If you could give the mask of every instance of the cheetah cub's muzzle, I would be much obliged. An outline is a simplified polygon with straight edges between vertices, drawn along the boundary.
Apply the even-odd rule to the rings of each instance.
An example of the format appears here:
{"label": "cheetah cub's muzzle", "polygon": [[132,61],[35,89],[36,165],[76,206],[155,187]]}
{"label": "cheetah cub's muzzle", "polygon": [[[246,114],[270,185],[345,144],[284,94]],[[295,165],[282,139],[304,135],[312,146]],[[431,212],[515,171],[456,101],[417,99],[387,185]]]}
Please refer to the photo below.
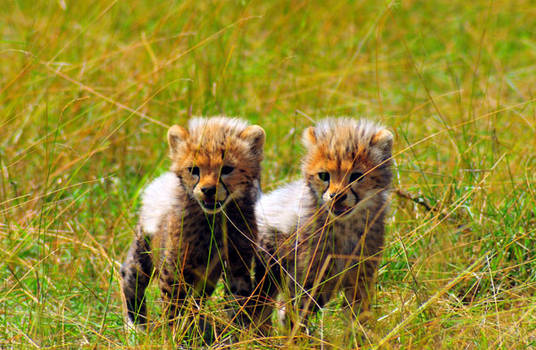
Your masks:
{"label": "cheetah cub's muzzle", "polygon": [[198,202],[203,210],[211,215],[221,211],[231,199],[229,191],[225,181],[232,178],[235,168],[231,165],[224,165],[222,166],[201,168],[197,166],[193,166],[188,169],[192,177],[197,179],[198,181],[193,190],[194,197]]}
{"label": "cheetah cub's muzzle", "polygon": [[331,215],[340,218],[345,218],[351,215],[359,205],[362,198],[359,193],[358,183],[362,181],[364,177],[363,172],[347,169],[342,171],[337,170],[325,171],[321,171],[317,173],[318,180],[323,183],[325,191],[321,196],[321,198]]}

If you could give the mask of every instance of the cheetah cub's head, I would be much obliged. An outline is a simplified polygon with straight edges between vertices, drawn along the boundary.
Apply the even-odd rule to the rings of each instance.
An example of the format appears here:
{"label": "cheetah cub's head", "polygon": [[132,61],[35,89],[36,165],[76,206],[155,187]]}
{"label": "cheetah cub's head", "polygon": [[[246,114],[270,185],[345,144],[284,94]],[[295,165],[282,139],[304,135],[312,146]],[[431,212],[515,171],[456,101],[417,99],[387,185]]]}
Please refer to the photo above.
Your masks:
{"label": "cheetah cub's head", "polygon": [[189,195],[195,199],[206,213],[213,214],[220,212],[230,201],[246,198],[255,198],[258,192],[260,173],[260,163],[263,157],[263,149],[265,138],[264,130],[256,125],[249,125],[244,121],[236,118],[214,117],[212,118],[195,118],[190,121],[187,129],[177,125],[172,126],[168,132],[168,139],[172,164],[171,170],[181,179],[181,183]]}
{"label": "cheetah cub's head", "polygon": [[316,126],[307,128],[303,135],[303,142],[307,151],[302,168],[308,185],[318,198],[320,203],[327,208],[330,214],[337,219],[347,219],[357,212],[359,208],[365,208],[375,204],[379,200],[385,200],[392,176],[391,169],[391,162],[393,135],[386,129],[369,121],[363,120],[358,121],[348,118],[329,118],[318,122]]}

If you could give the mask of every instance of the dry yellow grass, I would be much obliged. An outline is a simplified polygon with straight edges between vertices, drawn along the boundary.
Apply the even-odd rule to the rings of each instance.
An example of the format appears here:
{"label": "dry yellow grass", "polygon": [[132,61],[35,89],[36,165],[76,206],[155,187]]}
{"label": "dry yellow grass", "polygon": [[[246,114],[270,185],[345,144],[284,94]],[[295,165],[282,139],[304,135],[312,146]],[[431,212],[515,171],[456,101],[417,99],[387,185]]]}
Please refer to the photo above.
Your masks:
{"label": "dry yellow grass", "polygon": [[[262,125],[267,132],[266,159],[264,163],[263,190],[269,190],[299,175],[300,131],[325,115],[367,116],[388,125],[396,135],[396,178],[386,250],[381,268],[373,322],[349,328],[334,302],[314,322],[317,330],[293,340],[296,348],[320,347],[329,343],[336,348],[525,348],[536,345],[535,261],[536,201],[536,117],[534,92],[536,65],[536,5],[530,1],[349,1],[345,2],[285,1],[74,1],[9,1],[0,9],[0,178],[0,347],[154,347],[181,342],[164,331],[134,336],[123,328],[117,270],[133,233],[139,192],[148,181],[167,168],[166,125],[185,122],[190,115],[236,114]],[[284,328],[272,340],[231,329],[238,346],[268,348],[289,344]],[[156,315],[158,291],[153,287],[148,294]],[[353,332],[352,342],[341,343]],[[218,307],[218,295],[209,309]]]}

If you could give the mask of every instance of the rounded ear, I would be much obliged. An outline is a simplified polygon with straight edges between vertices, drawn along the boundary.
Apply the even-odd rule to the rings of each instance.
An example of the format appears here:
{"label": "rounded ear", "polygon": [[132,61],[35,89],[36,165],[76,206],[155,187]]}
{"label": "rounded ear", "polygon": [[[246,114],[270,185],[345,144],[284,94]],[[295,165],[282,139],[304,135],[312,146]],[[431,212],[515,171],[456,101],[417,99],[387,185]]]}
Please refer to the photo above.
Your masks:
{"label": "rounded ear", "polygon": [[381,151],[383,158],[387,158],[391,157],[393,141],[393,135],[388,129],[382,129],[376,133],[371,139],[370,144],[371,147],[375,147]]}
{"label": "rounded ear", "polygon": [[308,148],[316,144],[317,140],[314,127],[309,127],[304,130],[302,137],[302,142],[306,148]]}
{"label": "rounded ear", "polygon": [[392,147],[393,141],[393,135],[389,130],[385,129],[382,129],[376,133],[372,138],[370,144],[372,146],[378,145]]}
{"label": "rounded ear", "polygon": [[173,125],[168,131],[167,138],[168,136],[168,141],[171,153],[173,154],[178,147],[184,142],[185,142],[189,135],[188,131],[184,128],[178,125]]}
{"label": "rounded ear", "polygon": [[266,136],[263,128],[257,125],[249,126],[241,132],[240,137],[244,140],[249,143],[252,149],[256,155],[262,155]]}

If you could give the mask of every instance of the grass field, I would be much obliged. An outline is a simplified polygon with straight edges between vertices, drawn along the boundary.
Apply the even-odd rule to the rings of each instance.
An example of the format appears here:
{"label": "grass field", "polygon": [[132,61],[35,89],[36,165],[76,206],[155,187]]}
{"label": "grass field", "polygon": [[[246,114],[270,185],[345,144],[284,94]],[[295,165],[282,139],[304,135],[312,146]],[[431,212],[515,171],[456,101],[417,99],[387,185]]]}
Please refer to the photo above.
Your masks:
{"label": "grass field", "polygon": [[[395,133],[395,183],[385,249],[371,322],[348,328],[335,300],[314,322],[318,328],[309,335],[300,332],[291,344],[282,328],[270,339],[231,329],[236,348],[271,347],[395,348],[520,349],[536,346],[536,50],[536,5],[532,0],[452,1],[264,1],[41,1],[3,0],[0,14],[0,348],[170,347],[182,341],[164,332],[132,334],[123,327],[118,269],[133,236],[140,192],[149,181],[169,167],[165,134],[170,124],[184,124],[191,115],[235,114],[263,126],[267,133],[266,155],[263,165],[263,191],[268,191],[299,175],[300,131],[325,115],[365,116],[387,125]],[[151,312],[158,315],[158,288],[154,284],[148,293]]]}

